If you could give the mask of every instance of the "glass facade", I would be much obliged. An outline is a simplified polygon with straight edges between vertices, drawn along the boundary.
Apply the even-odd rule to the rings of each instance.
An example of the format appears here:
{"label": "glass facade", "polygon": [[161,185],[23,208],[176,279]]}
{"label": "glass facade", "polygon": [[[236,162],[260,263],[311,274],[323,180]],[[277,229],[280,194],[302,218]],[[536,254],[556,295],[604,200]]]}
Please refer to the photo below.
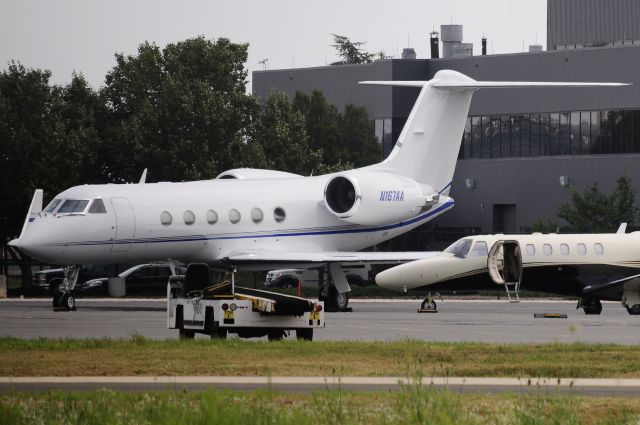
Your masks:
{"label": "glass facade", "polygon": [[640,110],[606,110],[602,111],[583,111],[483,116],[469,116],[466,122],[459,155],[460,159],[531,157],[544,156],[603,154],[640,153]]}

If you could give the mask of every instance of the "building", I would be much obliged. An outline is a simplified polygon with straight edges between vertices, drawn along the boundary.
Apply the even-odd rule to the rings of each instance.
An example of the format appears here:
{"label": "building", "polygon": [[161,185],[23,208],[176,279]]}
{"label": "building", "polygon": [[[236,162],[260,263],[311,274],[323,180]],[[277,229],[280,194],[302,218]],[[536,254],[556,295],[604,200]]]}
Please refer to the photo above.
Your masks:
{"label": "building", "polygon": [[634,83],[624,88],[554,89],[526,89],[476,92],[472,102],[450,195],[456,200],[456,207],[437,221],[439,228],[458,229],[459,233],[480,232],[525,232],[538,220],[558,221],[556,214],[559,205],[569,200],[568,187],[573,184],[580,190],[596,181],[603,191],[611,191],[620,175],[628,174],[636,188],[640,188],[640,74],[635,70],[640,69],[640,3],[633,0],[548,0],[548,24],[549,30],[547,51],[482,56],[454,55],[450,58],[416,59],[392,59],[366,64],[253,72],[253,90],[260,97],[267,96],[270,90],[277,89],[292,95],[297,91],[321,90],[329,101],[340,108],[349,103],[365,106],[375,123],[375,131],[385,156],[391,151],[418,93],[415,88],[358,86],[357,82],[364,80],[428,80],[440,69],[453,69],[479,80],[556,81],[605,81]]}

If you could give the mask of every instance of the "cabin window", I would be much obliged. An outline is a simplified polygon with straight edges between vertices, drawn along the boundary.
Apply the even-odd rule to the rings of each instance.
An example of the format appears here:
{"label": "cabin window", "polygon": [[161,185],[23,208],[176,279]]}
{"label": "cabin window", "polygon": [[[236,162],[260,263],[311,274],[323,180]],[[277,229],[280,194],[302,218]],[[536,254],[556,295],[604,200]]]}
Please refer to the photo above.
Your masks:
{"label": "cabin window", "polygon": [[488,250],[487,243],[484,241],[477,241],[473,247],[473,248],[470,253],[471,258],[472,257],[483,256],[488,256]]}
{"label": "cabin window", "polygon": [[534,245],[532,244],[527,244],[526,247],[526,252],[528,256],[535,256],[536,250]]}
{"label": "cabin window", "polygon": [[560,245],[560,251],[561,255],[568,255],[569,253],[569,247],[567,244],[563,243],[561,244]]}
{"label": "cabin window", "polygon": [[89,202],[88,200],[75,200],[69,199],[64,201],[57,211],[58,214],[64,214],[83,213],[86,207]]}
{"label": "cabin window", "polygon": [[231,209],[229,212],[229,219],[231,223],[235,224],[239,222],[241,218],[241,216],[240,212],[236,209]]}
{"label": "cabin window", "polygon": [[43,211],[45,213],[51,213],[61,204],[63,200],[61,199],[53,199],[47,206]]}
{"label": "cabin window", "polygon": [[471,239],[462,239],[449,246],[444,252],[450,253],[459,258],[466,258],[467,254],[468,254],[471,247],[472,241]]}
{"label": "cabin window", "polygon": [[543,244],[543,251],[545,255],[551,255],[553,254],[553,250],[551,245],[549,244]]}
{"label": "cabin window", "polygon": [[172,215],[167,211],[163,211],[160,216],[160,220],[161,224],[167,226],[171,224],[172,224]]}
{"label": "cabin window", "polygon": [[98,198],[94,200],[89,209],[89,213],[106,213],[105,205],[104,204],[102,200]]}
{"label": "cabin window", "polygon": [[583,243],[578,243],[577,246],[577,250],[579,255],[586,255],[587,249],[586,250],[586,245]]}
{"label": "cabin window", "polygon": [[595,243],[594,246],[594,251],[596,255],[603,255],[604,251],[603,245],[600,243]]}
{"label": "cabin window", "polygon": [[188,225],[192,225],[195,223],[195,219],[196,219],[195,215],[192,211],[188,210],[186,210],[183,214],[183,219],[185,224]]}
{"label": "cabin window", "polygon": [[284,209],[280,207],[276,207],[274,210],[274,218],[276,222],[282,222],[285,220],[286,216],[285,210]]}
{"label": "cabin window", "polygon": [[209,209],[206,213],[206,220],[208,224],[212,225],[217,223],[218,219],[218,215],[216,211]]}
{"label": "cabin window", "polygon": [[254,223],[260,223],[263,219],[264,215],[261,209],[259,208],[253,208],[251,212],[251,218]]}

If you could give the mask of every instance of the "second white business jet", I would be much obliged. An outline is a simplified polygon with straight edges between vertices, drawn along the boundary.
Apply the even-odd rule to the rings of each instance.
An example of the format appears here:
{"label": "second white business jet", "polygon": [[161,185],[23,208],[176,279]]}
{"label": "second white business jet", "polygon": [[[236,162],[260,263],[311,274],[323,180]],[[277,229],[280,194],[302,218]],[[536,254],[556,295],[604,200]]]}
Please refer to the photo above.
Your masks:
{"label": "second white business jet", "polygon": [[[59,194],[43,209],[41,191],[36,191],[20,237],[9,244],[29,255],[49,263],[68,265],[92,263],[145,262],[153,260],[188,263],[204,262],[217,269],[263,270],[280,267],[312,268],[327,265],[341,307],[346,308],[346,294],[351,290],[341,270],[341,263],[368,262],[377,263],[406,261],[429,257],[431,253],[356,252],[406,232],[438,216],[455,205],[448,194],[473,92],[478,89],[495,88],[554,86],[616,86],[616,83],[548,83],[476,81],[458,72],[440,70],[431,81],[381,81],[364,83],[421,88],[420,93],[391,154],[382,163],[338,173],[309,177],[271,170],[241,169],[227,171],[212,180],[176,183],[86,185],[73,187]],[[74,288],[72,266],[61,289],[67,293]]]}
{"label": "second white business jet", "polygon": [[[497,288],[496,284],[504,287],[510,300],[517,301],[519,289],[578,297],[578,305],[587,314],[600,314],[602,310],[601,300],[621,301],[631,315],[640,315],[640,232],[625,233],[626,225],[622,225],[616,234],[567,234],[475,235],[460,239],[440,254],[427,259],[406,263],[382,272],[376,276],[376,283],[385,288],[405,291],[416,290],[437,292],[442,291],[489,290]],[[424,306],[434,301],[427,299]]]}

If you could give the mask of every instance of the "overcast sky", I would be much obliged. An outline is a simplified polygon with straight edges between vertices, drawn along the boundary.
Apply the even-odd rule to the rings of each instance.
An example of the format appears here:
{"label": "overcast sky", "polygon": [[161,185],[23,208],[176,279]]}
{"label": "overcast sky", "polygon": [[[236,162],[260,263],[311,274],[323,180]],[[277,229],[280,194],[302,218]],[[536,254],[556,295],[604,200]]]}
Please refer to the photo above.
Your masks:
{"label": "overcast sky", "polygon": [[474,42],[474,54],[480,54],[480,40],[483,34],[489,38],[489,54],[520,52],[535,41],[546,46],[546,0],[513,1],[497,0],[421,0],[317,0],[230,0],[226,1],[166,0],[3,0],[0,4],[0,68],[4,69],[12,58],[28,67],[51,69],[54,83],[67,83],[74,70],[82,73],[96,89],[103,84],[105,73],[115,65],[114,52],[133,54],[141,42],[152,41],[162,47],[169,43],[200,35],[210,38],[228,37],[235,42],[250,43],[247,67],[249,71],[261,69],[260,60],[268,58],[268,69],[319,66],[337,59],[331,46],[333,33],[347,36],[354,41],[365,41],[367,50],[394,56],[405,47],[413,47],[420,59],[428,56],[428,34],[442,24],[456,23],[464,25],[464,42]]}

